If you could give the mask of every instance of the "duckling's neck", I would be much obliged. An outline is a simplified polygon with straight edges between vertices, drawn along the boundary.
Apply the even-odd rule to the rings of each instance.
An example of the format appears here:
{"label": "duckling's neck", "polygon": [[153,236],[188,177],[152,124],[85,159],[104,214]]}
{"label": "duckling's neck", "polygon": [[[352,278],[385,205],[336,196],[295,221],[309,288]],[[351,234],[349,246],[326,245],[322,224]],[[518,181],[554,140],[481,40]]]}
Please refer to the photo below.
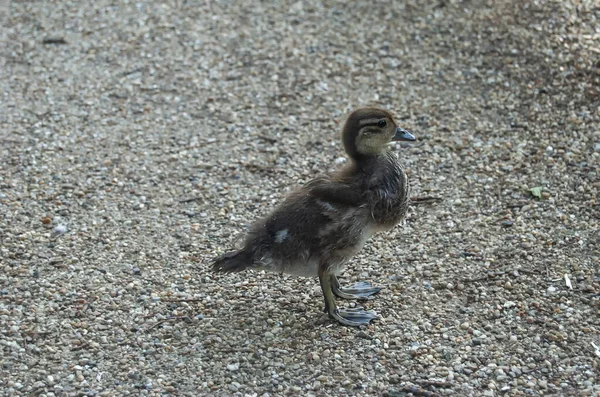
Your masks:
{"label": "duckling's neck", "polygon": [[366,156],[372,156],[376,157],[389,150],[391,145],[387,144],[383,146],[378,142],[370,142],[366,140],[361,142],[360,149],[357,148],[357,153]]}
{"label": "duckling's neck", "polygon": [[355,153],[350,156],[356,165],[360,166],[363,165],[369,165],[374,163],[378,163],[385,160],[398,159],[396,154],[391,147],[388,146],[382,151],[380,147],[378,151],[369,154],[361,153]]}

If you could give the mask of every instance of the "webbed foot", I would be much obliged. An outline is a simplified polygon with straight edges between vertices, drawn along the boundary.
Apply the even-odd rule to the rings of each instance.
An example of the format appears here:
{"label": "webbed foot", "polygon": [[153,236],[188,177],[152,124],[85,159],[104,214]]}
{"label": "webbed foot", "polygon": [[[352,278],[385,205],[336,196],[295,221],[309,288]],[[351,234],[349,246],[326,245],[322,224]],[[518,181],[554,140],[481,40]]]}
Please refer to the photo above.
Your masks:
{"label": "webbed foot", "polygon": [[373,311],[366,311],[361,309],[355,308],[349,308],[345,309],[337,309],[330,313],[330,317],[331,317],[340,323],[345,325],[352,326],[368,325],[371,321],[378,318],[377,314]]}
{"label": "webbed foot", "polygon": [[343,288],[340,286],[339,282],[334,275],[332,278],[332,290],[335,295],[341,298],[346,299],[364,299],[368,297],[378,293],[383,288],[374,286],[370,283],[365,281],[359,282],[351,286]]}

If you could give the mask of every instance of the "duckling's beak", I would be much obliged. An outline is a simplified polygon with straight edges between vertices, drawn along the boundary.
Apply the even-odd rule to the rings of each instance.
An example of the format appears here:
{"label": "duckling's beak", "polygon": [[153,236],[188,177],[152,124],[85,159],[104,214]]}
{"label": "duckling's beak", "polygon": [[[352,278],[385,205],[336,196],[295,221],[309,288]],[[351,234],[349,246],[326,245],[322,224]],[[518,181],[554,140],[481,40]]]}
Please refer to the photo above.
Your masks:
{"label": "duckling's beak", "polygon": [[416,138],[408,131],[399,127],[396,130],[395,134],[392,139],[392,141],[416,141]]}

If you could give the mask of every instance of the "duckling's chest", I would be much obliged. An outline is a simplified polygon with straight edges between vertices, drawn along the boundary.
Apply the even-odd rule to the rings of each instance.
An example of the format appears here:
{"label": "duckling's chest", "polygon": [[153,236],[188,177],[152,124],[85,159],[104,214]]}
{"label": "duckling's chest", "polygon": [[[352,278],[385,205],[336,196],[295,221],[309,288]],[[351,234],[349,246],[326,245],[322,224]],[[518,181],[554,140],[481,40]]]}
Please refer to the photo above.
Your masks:
{"label": "duckling's chest", "polygon": [[370,205],[372,218],[374,222],[374,229],[377,231],[389,229],[398,223],[405,217],[408,206],[408,201],[409,193],[407,176],[402,167],[397,163],[390,163],[382,172],[376,173],[369,179]]}

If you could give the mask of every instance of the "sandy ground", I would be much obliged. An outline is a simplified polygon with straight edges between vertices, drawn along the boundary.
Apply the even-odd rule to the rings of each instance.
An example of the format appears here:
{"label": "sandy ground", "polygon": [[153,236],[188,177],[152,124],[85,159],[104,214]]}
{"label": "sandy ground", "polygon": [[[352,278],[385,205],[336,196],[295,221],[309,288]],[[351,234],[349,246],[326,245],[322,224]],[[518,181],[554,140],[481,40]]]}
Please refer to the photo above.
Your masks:
{"label": "sandy ground", "polygon": [[[197,395],[600,396],[600,200],[600,7],[596,1],[328,1],[324,2],[182,1],[2,2],[0,56],[0,396]],[[318,280],[248,272],[236,275],[212,275],[207,269],[212,257],[230,248],[253,220],[264,214],[291,189],[345,161],[338,133],[349,110],[368,103],[385,107],[419,138],[417,143],[397,147],[410,173],[414,201],[405,224],[374,238],[348,267],[344,281],[369,280],[385,288],[375,299],[357,304],[377,311],[382,318],[361,330],[336,325],[323,314]]]}

